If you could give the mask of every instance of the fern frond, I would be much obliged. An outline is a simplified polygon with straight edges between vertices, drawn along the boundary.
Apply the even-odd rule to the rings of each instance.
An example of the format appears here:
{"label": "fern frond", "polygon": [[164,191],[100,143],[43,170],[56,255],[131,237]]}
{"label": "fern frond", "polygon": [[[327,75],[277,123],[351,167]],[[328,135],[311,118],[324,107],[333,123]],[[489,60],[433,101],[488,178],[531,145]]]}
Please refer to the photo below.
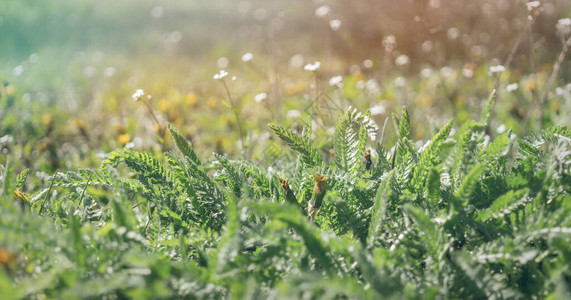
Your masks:
{"label": "fern frond", "polygon": [[501,218],[523,208],[526,204],[532,202],[527,196],[529,189],[525,188],[515,191],[510,191],[496,199],[489,208],[478,211],[475,216],[477,220],[484,222],[489,220],[493,218]]}
{"label": "fern frond", "polygon": [[[443,244],[442,238],[441,234],[442,232],[426,213],[419,209],[407,203],[404,208],[405,213],[412,218],[416,224],[416,229],[426,234],[426,236],[424,239],[430,244],[433,251],[437,250],[439,244]],[[424,237],[425,235],[421,235]]]}
{"label": "fern frond", "polygon": [[476,298],[499,299],[518,298],[522,296],[516,291],[506,286],[507,279],[502,275],[498,273],[492,274],[481,266],[472,261],[469,255],[467,253],[455,256],[454,261],[466,277],[471,280],[470,284],[465,285],[465,294]]}
{"label": "fern frond", "polygon": [[334,139],[335,163],[338,169],[346,173],[354,171],[359,164],[359,159],[360,157],[358,151],[359,138],[358,133],[353,126],[348,117],[348,113],[344,113],[336,124]]}
{"label": "fern frond", "polygon": [[392,170],[384,177],[377,191],[372,209],[371,218],[371,222],[369,226],[369,231],[367,239],[367,243],[369,247],[373,247],[374,243],[377,238],[387,211],[388,202],[390,197],[392,193],[392,189],[390,186],[390,184],[393,180],[396,170]]}
{"label": "fern frond", "polygon": [[300,136],[286,129],[281,125],[272,124],[268,124],[268,127],[279,137],[285,142],[286,142],[291,149],[301,154],[304,162],[308,165],[314,167],[319,167],[322,163],[322,158],[316,150],[312,148],[310,140]]}
{"label": "fern frond", "polygon": [[488,101],[484,109],[481,114],[480,121],[481,124],[485,127],[489,126],[488,125],[489,118],[491,115],[493,107],[497,94],[496,90],[494,89],[493,89],[488,99]]}
{"label": "fern frond", "polygon": [[440,174],[436,168],[430,168],[428,172],[427,185],[426,192],[426,196],[430,204],[434,207],[438,204],[441,199],[441,183]]}
{"label": "fern frond", "polygon": [[167,127],[173,138],[177,147],[181,152],[183,155],[187,157],[193,161],[197,164],[200,165],[201,163],[199,159],[195,153],[192,146],[184,137],[172,124],[168,123],[167,122]]}
{"label": "fern frond", "polygon": [[139,178],[144,178],[151,183],[170,188],[175,188],[176,185],[172,178],[170,170],[165,167],[156,157],[146,152],[142,152],[126,149],[125,150],[113,152],[106,161],[103,162],[102,167],[109,165],[116,167],[122,162],[126,164],[130,168],[140,174]]}
{"label": "fern frond", "polygon": [[399,137],[401,140],[406,138],[406,139],[410,138],[410,120],[407,107],[403,105],[402,110],[402,115],[398,129]]}
{"label": "fern frond", "polygon": [[356,109],[351,107],[349,107],[346,112],[347,112],[347,117],[350,123],[357,125],[365,129],[366,133],[372,141],[376,140],[377,135],[379,130],[378,126],[370,117],[370,111],[364,114],[363,114]]}
{"label": "fern frond", "polygon": [[[494,141],[487,146],[480,154],[479,160],[481,164],[486,165],[488,170],[498,170],[494,166],[500,167],[504,167],[506,159],[509,153],[509,150],[511,145],[510,132],[506,132],[496,137]],[[499,169],[498,172],[502,172]]]}
{"label": "fern frond", "polygon": [[460,187],[456,190],[455,197],[460,200],[466,202],[471,198],[473,194],[477,184],[480,179],[480,176],[483,172],[485,168],[481,165],[476,165],[465,177]]}
{"label": "fern frond", "polygon": [[308,118],[302,130],[301,136],[306,140],[310,141],[311,140],[312,132],[312,120],[311,116],[308,116]]}
{"label": "fern frond", "polygon": [[428,146],[424,150],[420,156],[419,162],[415,167],[411,184],[416,191],[420,191],[423,187],[426,181],[426,176],[429,169],[435,166],[440,163],[440,153],[439,153],[441,144],[446,140],[452,128],[453,120],[452,118],[433,138]]}
{"label": "fern frond", "polygon": [[20,189],[22,189],[25,182],[26,181],[29,170],[30,169],[24,169],[16,178],[16,189],[22,190]]}

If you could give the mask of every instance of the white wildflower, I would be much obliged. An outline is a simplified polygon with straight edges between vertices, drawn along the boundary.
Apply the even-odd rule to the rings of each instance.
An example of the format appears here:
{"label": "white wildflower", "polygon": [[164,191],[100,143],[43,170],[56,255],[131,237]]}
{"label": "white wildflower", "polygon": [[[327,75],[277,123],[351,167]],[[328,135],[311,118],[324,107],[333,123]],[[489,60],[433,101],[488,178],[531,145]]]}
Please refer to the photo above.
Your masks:
{"label": "white wildflower", "polygon": [[462,75],[467,78],[472,78],[474,74],[474,71],[472,69],[468,68],[463,68],[462,71]]}
{"label": "white wildflower", "polygon": [[93,66],[89,66],[85,68],[83,72],[83,75],[88,78],[93,78],[97,73],[97,69]]}
{"label": "white wildflower", "polygon": [[381,89],[380,86],[377,81],[373,79],[370,79],[366,81],[366,85],[367,93],[372,96],[377,96],[381,93]]}
{"label": "white wildflower", "polygon": [[116,69],[113,67],[108,67],[104,69],[103,73],[105,77],[111,77],[116,73]]}
{"label": "white wildflower", "polygon": [[374,64],[372,60],[368,59],[367,59],[363,61],[363,66],[368,69],[372,68]]}
{"label": "white wildflower", "polygon": [[397,87],[402,88],[406,87],[407,83],[406,79],[404,77],[400,76],[398,77],[396,77],[394,81],[394,85]]}
{"label": "white wildflower", "polygon": [[320,62],[318,61],[314,62],[316,63],[310,64],[306,64],[304,67],[305,70],[314,72],[318,70],[320,66]]}
{"label": "white wildflower", "polygon": [[447,78],[451,78],[456,74],[455,70],[452,67],[446,66],[440,69],[440,73],[443,77]]}
{"label": "white wildflower", "polygon": [[518,83],[513,83],[508,85],[507,84],[506,89],[509,93],[510,92],[514,91],[518,89],[519,85]]}
{"label": "white wildflower", "polygon": [[170,33],[168,37],[168,41],[173,44],[175,44],[179,43],[182,39],[183,38],[183,34],[179,31],[174,31]]}
{"label": "white wildflower", "polygon": [[386,110],[385,106],[381,104],[378,104],[370,108],[371,117],[372,116],[381,115],[385,113],[386,111]]}
{"label": "white wildflower", "polygon": [[315,10],[315,16],[319,18],[322,18],[326,16],[331,13],[331,8],[328,6],[324,5],[319,7]]}
{"label": "white wildflower", "polygon": [[327,128],[326,132],[328,136],[333,136],[335,132],[335,127],[330,127],[328,128]]}
{"label": "white wildflower", "polygon": [[433,49],[434,45],[432,41],[428,40],[421,44],[421,50],[426,53],[430,52]]}
{"label": "white wildflower", "polygon": [[565,37],[571,33],[571,18],[562,18],[564,19],[559,19],[556,25],[556,27],[557,33],[564,37]]}
{"label": "white wildflower", "polygon": [[299,54],[296,54],[290,58],[290,67],[293,68],[300,68],[302,65],[303,67],[304,59],[303,55]]}
{"label": "white wildflower", "polygon": [[229,73],[224,70],[220,70],[220,72],[214,75],[213,74],[213,79],[220,80],[221,80],[228,75],[228,74]]}
{"label": "white wildflower", "polygon": [[342,76],[334,76],[330,78],[329,83],[330,86],[335,86],[341,88],[343,87],[343,82],[342,84],[343,78]]}
{"label": "white wildflower", "polygon": [[23,65],[20,65],[16,66],[13,70],[13,75],[15,76],[19,76],[24,73],[24,69],[25,70]]}
{"label": "white wildflower", "polygon": [[143,90],[141,89],[137,89],[133,95],[132,94],[132,98],[136,101],[138,101],[143,98],[145,94]]}
{"label": "white wildflower", "polygon": [[395,64],[398,66],[404,66],[409,64],[410,63],[410,59],[407,55],[401,54],[403,55],[399,55],[395,60]]}
{"label": "white wildflower", "polygon": [[229,59],[225,57],[220,57],[217,61],[216,63],[218,68],[223,69],[227,67],[228,67],[229,63]]}
{"label": "white wildflower", "polygon": [[420,75],[424,78],[428,78],[433,74],[433,70],[429,68],[425,68],[420,71]]}
{"label": "white wildflower", "polygon": [[261,93],[257,94],[254,98],[255,102],[259,103],[260,102],[261,102],[266,99],[267,99],[267,94],[265,93]]}
{"label": "white wildflower", "polygon": [[300,118],[301,116],[301,115],[300,111],[296,110],[289,110],[287,113],[287,117],[291,119]]}
{"label": "white wildflower", "polygon": [[393,35],[388,35],[384,37],[382,41],[382,45],[384,48],[386,52],[392,52],[396,46],[396,37]]}
{"label": "white wildflower", "polygon": [[535,9],[539,8],[541,6],[541,2],[539,1],[531,1],[526,3],[527,9],[529,11],[533,11]]}
{"label": "white wildflower", "polygon": [[493,74],[500,73],[501,73],[505,71],[505,67],[501,65],[494,65],[496,66],[492,66],[489,68],[489,72]]}
{"label": "white wildflower", "polygon": [[334,19],[329,21],[329,26],[330,26],[332,30],[336,31],[341,27],[342,23],[339,19]]}
{"label": "white wildflower", "polygon": [[252,60],[253,58],[253,54],[248,52],[248,53],[243,54],[241,60],[244,62],[248,62]]}
{"label": "white wildflower", "polygon": [[453,27],[449,29],[448,29],[447,33],[447,37],[451,40],[456,40],[460,35],[460,30],[454,27]]}

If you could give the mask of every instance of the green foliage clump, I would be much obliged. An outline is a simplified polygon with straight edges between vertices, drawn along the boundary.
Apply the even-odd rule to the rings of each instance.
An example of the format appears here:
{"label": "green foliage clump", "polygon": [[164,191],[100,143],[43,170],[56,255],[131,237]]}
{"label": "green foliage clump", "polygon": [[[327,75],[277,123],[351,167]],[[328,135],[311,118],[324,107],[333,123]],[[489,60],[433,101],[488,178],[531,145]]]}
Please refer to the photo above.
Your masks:
{"label": "green foliage clump", "polygon": [[[384,131],[376,141],[378,127],[367,115],[350,108],[339,117],[332,140],[333,158],[326,158],[312,145],[310,120],[300,136],[280,125],[269,124],[270,129],[298,155],[297,161],[280,161],[266,169],[252,162],[215,154],[212,160],[201,161],[181,133],[169,124],[168,129],[179,152],[165,152],[163,156],[127,149],[111,153],[100,169],[56,174],[46,180],[47,187],[23,202],[27,170],[16,177],[10,163],[2,168],[0,235],[0,293],[7,298],[34,297],[63,298],[105,297],[110,298],[334,298],[367,299],[390,298],[569,298],[571,274],[571,199],[569,185],[571,135],[565,127],[552,127],[519,139],[508,131],[492,140],[485,131],[494,98],[493,94],[480,123],[468,121],[453,133],[453,119],[446,123],[431,140],[419,146],[411,140],[412,125],[405,106],[400,117],[394,117],[398,135],[394,145],[387,149],[383,143]],[[318,210],[313,208],[317,192],[320,201]],[[363,161],[367,149],[371,164]],[[367,147],[373,143],[376,153]]]}

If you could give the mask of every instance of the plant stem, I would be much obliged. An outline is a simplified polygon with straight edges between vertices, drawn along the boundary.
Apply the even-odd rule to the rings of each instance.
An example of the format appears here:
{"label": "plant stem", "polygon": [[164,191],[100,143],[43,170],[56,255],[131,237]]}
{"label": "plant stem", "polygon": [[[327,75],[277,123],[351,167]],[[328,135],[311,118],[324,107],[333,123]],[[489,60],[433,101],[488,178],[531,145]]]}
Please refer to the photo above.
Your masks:
{"label": "plant stem", "polygon": [[225,81],[223,79],[222,82],[225,90],[227,94],[228,99],[229,99],[232,110],[236,118],[237,123],[240,135],[240,136],[242,147],[245,152],[246,146],[244,140],[243,132],[239,114],[238,113],[232,97],[228,87]]}
{"label": "plant stem", "polygon": [[542,128],[543,122],[543,108],[548,93],[556,78],[562,64],[565,58],[567,52],[571,46],[571,36],[566,41],[562,39],[563,47],[559,54],[557,59],[553,66],[552,72],[549,78],[544,87],[544,90],[540,98],[538,103],[540,112],[538,123],[539,130],[543,129]]}
{"label": "plant stem", "polygon": [[152,108],[148,102],[146,100],[142,99],[140,100],[146,105],[150,112],[152,117],[154,120],[156,124],[160,126],[160,123],[158,119],[154,113]]}

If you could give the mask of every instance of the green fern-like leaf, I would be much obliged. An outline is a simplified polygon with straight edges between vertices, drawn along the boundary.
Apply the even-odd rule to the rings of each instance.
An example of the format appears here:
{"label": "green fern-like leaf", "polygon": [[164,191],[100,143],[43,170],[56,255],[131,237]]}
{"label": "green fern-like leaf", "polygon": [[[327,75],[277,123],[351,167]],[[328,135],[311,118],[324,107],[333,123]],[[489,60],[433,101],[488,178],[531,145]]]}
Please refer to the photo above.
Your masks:
{"label": "green fern-like leaf", "polygon": [[358,150],[359,137],[357,132],[349,120],[347,112],[340,117],[340,118],[336,125],[334,140],[335,163],[338,169],[346,173],[355,170],[359,162],[359,155]]}
{"label": "green fern-like leaf", "polygon": [[181,152],[183,155],[189,158],[197,164],[200,165],[201,163],[199,159],[195,153],[192,146],[190,144],[184,137],[172,124],[168,123],[167,122],[167,127],[173,138],[177,147]]}
{"label": "green fern-like leaf", "polygon": [[440,201],[441,197],[441,187],[440,174],[436,168],[430,168],[429,173],[428,171],[427,186],[427,198],[432,206],[434,206]]}
{"label": "green fern-like leaf", "polygon": [[310,140],[300,136],[286,129],[281,125],[272,124],[268,124],[268,127],[279,137],[285,142],[286,142],[291,149],[301,154],[304,162],[308,165],[312,167],[316,167],[322,165],[322,159],[320,155],[316,150],[312,148]]}
{"label": "green fern-like leaf", "polygon": [[24,169],[16,178],[16,189],[22,189],[24,184],[26,180],[28,175],[29,169]]}
{"label": "green fern-like leaf", "polygon": [[433,138],[427,148],[422,152],[418,165],[415,167],[412,180],[412,185],[416,191],[420,191],[424,185],[426,178],[427,173],[430,168],[435,166],[440,163],[439,156],[440,158],[440,152],[439,154],[441,144],[446,140],[452,128],[453,120],[451,119]]}
{"label": "green fern-like leaf", "polygon": [[311,140],[312,132],[312,120],[311,116],[309,116],[302,131],[302,137],[306,140]]}
{"label": "green fern-like leaf", "polygon": [[489,121],[489,118],[491,115],[493,107],[497,94],[495,88],[491,93],[489,97],[488,101],[484,109],[481,114],[480,121],[483,126],[487,126]]}
{"label": "green fern-like leaf", "polygon": [[402,117],[399,123],[398,132],[399,140],[407,139],[410,138],[410,120],[407,107],[403,105],[402,110]]}
{"label": "green fern-like leaf", "polygon": [[390,185],[393,180],[396,170],[391,171],[383,178],[382,182],[377,191],[372,209],[371,218],[371,223],[369,227],[369,231],[367,239],[367,243],[369,247],[373,247],[375,240],[377,238],[387,211],[388,202],[390,197],[392,193],[392,189]]}
{"label": "green fern-like leaf", "polygon": [[477,182],[480,180],[480,176],[483,172],[485,168],[481,165],[476,165],[466,176],[463,181],[461,185],[457,190],[455,194],[455,197],[465,202],[470,199],[473,194],[476,187]]}
{"label": "green fern-like leaf", "polygon": [[366,133],[371,140],[376,140],[379,128],[377,124],[370,118],[370,110],[363,114],[356,109],[351,107],[349,107],[346,112],[347,112],[347,117],[350,123],[355,124],[353,125],[359,126],[365,129]]}
{"label": "green fern-like leaf", "polygon": [[511,146],[510,132],[508,132],[500,135],[491,143],[480,153],[479,162],[484,165],[485,165],[487,170],[493,171],[497,173],[501,173],[506,166],[506,162]]}
{"label": "green fern-like leaf", "polygon": [[517,210],[523,208],[526,204],[530,202],[530,199],[525,196],[530,191],[526,188],[515,191],[510,191],[496,199],[489,208],[480,211],[476,213],[476,218],[480,221],[484,222],[493,218],[502,218],[507,215],[512,213]]}

